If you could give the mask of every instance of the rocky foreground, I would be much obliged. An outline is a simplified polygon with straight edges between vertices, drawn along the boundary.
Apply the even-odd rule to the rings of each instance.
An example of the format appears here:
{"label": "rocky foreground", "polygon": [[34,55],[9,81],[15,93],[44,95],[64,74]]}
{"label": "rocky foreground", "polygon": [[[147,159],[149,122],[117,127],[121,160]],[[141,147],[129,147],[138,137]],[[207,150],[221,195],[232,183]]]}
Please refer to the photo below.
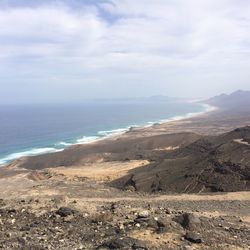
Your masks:
{"label": "rocky foreground", "polygon": [[55,196],[48,198],[5,199],[0,201],[0,249],[94,249],[98,250],[119,249],[135,249],[139,250],[172,249],[249,249],[250,243],[250,218],[249,214],[250,200],[250,192],[208,196],[195,195],[177,196],[163,196],[135,195],[128,193],[127,198],[123,198],[124,193],[113,198],[103,197],[71,199],[65,196]]}

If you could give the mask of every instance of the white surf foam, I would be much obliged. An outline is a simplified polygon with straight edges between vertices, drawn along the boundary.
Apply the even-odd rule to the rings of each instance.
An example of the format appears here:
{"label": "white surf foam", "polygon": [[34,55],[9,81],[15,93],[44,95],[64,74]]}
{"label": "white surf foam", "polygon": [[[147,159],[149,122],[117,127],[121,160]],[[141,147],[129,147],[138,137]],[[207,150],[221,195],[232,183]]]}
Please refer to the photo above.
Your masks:
{"label": "white surf foam", "polygon": [[69,146],[73,145],[73,143],[63,142],[58,142],[60,143],[56,143],[55,146]]}
{"label": "white surf foam", "polygon": [[100,137],[96,136],[83,136],[82,138],[78,139],[77,138],[77,143],[75,144],[85,144],[90,143],[96,141],[100,139]]}
{"label": "white surf foam", "polygon": [[173,121],[177,121],[185,119],[190,118],[201,115],[206,113],[211,112],[217,109],[217,107],[212,106],[208,104],[201,104],[204,108],[204,110],[203,111],[195,112],[191,112],[186,114],[182,116],[177,116],[167,119],[160,120],[159,123],[163,123]]}
{"label": "white surf foam", "polygon": [[16,159],[27,156],[33,156],[48,153],[58,152],[64,150],[62,149],[58,149],[50,147],[46,147],[44,148],[36,148],[29,150],[16,153],[14,153],[10,154],[5,157],[0,159],[0,165],[5,164]]}
{"label": "white surf foam", "polygon": [[106,130],[100,131],[99,130],[98,135],[103,136],[107,136],[119,134],[123,133],[129,130],[130,126],[127,126],[129,127],[123,128],[110,130]]}

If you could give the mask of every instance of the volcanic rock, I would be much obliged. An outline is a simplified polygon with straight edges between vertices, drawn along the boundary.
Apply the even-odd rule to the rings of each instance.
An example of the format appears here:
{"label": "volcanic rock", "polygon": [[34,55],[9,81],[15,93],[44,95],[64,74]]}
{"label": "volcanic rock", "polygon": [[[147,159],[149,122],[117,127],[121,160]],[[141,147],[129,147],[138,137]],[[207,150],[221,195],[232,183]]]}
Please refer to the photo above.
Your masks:
{"label": "volcanic rock", "polygon": [[70,215],[74,215],[76,212],[76,211],[70,208],[66,207],[60,207],[62,208],[58,208],[60,209],[56,211],[56,214],[60,215],[62,217],[66,217]]}
{"label": "volcanic rock", "polygon": [[184,237],[185,239],[193,243],[201,243],[203,242],[200,234],[193,232],[187,232],[185,236]]}

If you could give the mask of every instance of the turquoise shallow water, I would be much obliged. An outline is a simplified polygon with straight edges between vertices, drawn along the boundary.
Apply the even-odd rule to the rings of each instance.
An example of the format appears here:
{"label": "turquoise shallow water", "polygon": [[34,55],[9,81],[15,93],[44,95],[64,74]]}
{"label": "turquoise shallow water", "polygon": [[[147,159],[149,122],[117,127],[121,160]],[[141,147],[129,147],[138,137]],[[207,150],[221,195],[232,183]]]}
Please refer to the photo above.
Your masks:
{"label": "turquoise shallow water", "polygon": [[201,104],[193,103],[180,103],[158,102],[156,103],[105,103],[73,105],[34,105],[0,106],[0,164],[4,164],[23,156],[30,156],[50,152],[54,152],[62,150],[66,147],[73,144],[90,142],[110,135],[116,133],[120,133],[127,130],[132,126],[144,126],[170,119],[179,119],[182,117],[205,111],[208,107]]}

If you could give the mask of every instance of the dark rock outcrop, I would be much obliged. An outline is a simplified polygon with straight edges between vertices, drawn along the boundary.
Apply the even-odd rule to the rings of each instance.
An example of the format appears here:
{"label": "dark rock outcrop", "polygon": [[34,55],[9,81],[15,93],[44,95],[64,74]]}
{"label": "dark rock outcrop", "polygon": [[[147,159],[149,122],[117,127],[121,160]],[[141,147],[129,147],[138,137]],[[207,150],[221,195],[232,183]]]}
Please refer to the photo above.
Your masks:
{"label": "dark rock outcrop", "polygon": [[246,126],[218,136],[207,136],[171,152],[167,152],[163,155],[158,155],[154,162],[146,166],[130,171],[129,175],[116,180],[110,184],[116,187],[123,188],[131,185],[136,191],[153,192],[170,192],[185,193],[208,192],[224,192],[245,191],[250,190],[250,145],[244,142],[250,138],[250,126]]}

